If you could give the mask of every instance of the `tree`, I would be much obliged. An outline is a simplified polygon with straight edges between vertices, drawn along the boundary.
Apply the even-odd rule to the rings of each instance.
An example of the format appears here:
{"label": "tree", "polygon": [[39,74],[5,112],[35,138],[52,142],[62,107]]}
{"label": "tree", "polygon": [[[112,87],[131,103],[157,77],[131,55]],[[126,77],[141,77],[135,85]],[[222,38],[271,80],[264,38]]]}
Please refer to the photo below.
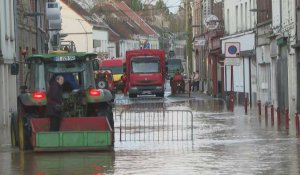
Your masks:
{"label": "tree", "polygon": [[139,11],[143,10],[143,2],[142,4],[141,0],[121,0],[119,1],[124,1],[131,9],[135,11]]}
{"label": "tree", "polygon": [[163,0],[158,0],[155,5],[156,9],[159,9],[164,15],[168,16],[169,14],[169,10],[167,6],[166,5]]}

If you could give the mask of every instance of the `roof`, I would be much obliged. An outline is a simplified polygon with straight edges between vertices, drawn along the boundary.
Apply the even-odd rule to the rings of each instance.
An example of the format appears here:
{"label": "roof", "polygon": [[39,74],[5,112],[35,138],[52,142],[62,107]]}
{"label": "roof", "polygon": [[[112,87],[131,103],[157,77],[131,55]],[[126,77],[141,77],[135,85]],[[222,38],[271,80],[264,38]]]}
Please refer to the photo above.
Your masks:
{"label": "roof", "polygon": [[123,66],[124,59],[109,59],[105,60],[101,60],[100,65],[101,66]]}
{"label": "roof", "polygon": [[92,11],[98,15],[103,17],[105,22],[109,25],[109,27],[111,30],[111,34],[113,33],[117,33],[121,39],[130,39],[135,35],[141,34],[144,35],[146,34],[131,20],[118,9],[113,3],[101,3],[101,4],[95,7]]}
{"label": "roof", "polygon": [[61,0],[61,2],[62,2],[70,8],[80,16],[95,27],[107,29],[109,27],[105,23],[100,17],[95,14],[92,14],[87,11],[79,5],[76,1],[72,0]]}
{"label": "roof", "polygon": [[145,33],[149,35],[153,35],[158,36],[158,35],[155,30],[150,27],[141,17],[130,8],[127,5],[124,1],[120,2],[115,2],[116,6],[125,14],[139,26]]}
{"label": "roof", "polygon": [[119,40],[120,35],[111,29],[102,19],[97,13],[91,13],[86,10],[79,4],[74,0],[60,0],[64,3],[75,12],[84,19],[88,22],[93,25],[95,29],[103,29],[108,31],[109,35],[109,41],[114,41],[114,42]]}

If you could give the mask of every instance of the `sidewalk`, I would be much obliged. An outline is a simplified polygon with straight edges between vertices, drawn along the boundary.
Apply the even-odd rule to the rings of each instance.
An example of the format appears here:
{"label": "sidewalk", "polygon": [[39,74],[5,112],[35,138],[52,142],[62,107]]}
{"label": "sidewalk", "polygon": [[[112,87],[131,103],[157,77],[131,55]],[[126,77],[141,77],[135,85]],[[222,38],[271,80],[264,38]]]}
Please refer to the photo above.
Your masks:
{"label": "sidewalk", "polygon": [[[234,104],[233,114],[236,115],[243,117],[250,117],[257,118],[257,119],[261,125],[262,126],[266,128],[272,128],[277,131],[284,132],[291,136],[296,137],[300,137],[300,126],[299,119],[297,122],[297,119],[294,114],[288,114],[288,116],[283,112],[277,113],[276,108],[272,111],[270,105],[266,110],[264,106],[261,107],[261,114],[259,115],[258,109],[257,105],[253,105],[250,109],[250,105],[248,103],[247,109],[247,113],[246,115],[245,106],[243,105],[238,104],[240,105]],[[227,110],[228,108],[227,100],[226,102],[223,98],[215,98],[211,96],[198,91],[194,92],[191,92],[191,97],[197,99],[215,99],[224,100],[224,101],[227,106]],[[297,132],[297,128],[298,126],[298,130]]]}

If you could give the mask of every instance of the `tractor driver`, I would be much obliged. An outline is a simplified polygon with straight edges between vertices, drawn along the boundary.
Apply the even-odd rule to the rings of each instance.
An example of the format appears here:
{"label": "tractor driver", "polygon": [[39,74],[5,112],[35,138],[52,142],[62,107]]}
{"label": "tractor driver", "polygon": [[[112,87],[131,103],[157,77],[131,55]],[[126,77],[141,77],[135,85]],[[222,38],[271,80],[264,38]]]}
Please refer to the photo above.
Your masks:
{"label": "tractor driver", "polygon": [[58,131],[60,127],[60,122],[62,117],[63,107],[63,91],[62,86],[64,83],[64,78],[62,75],[58,75],[55,77],[55,81],[52,81],[50,85],[50,87],[47,94],[47,101],[46,112],[46,116],[50,118],[50,131]]}
{"label": "tractor driver", "polygon": [[[77,81],[72,73],[63,73],[59,75],[63,76],[64,80],[64,84],[62,85],[63,91],[64,92],[70,92],[75,89],[79,89],[79,86]],[[53,82],[55,77],[58,75],[56,74],[54,74],[51,79],[50,81],[50,85],[52,81]]]}

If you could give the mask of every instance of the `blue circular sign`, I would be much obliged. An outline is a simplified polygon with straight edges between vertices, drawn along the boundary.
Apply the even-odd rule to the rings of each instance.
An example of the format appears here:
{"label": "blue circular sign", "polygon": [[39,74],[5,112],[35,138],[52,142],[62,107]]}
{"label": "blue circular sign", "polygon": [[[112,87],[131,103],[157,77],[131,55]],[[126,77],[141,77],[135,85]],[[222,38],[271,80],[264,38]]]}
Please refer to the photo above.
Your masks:
{"label": "blue circular sign", "polygon": [[231,54],[236,54],[237,50],[237,47],[233,45],[231,46],[229,46],[228,49],[228,53]]}

